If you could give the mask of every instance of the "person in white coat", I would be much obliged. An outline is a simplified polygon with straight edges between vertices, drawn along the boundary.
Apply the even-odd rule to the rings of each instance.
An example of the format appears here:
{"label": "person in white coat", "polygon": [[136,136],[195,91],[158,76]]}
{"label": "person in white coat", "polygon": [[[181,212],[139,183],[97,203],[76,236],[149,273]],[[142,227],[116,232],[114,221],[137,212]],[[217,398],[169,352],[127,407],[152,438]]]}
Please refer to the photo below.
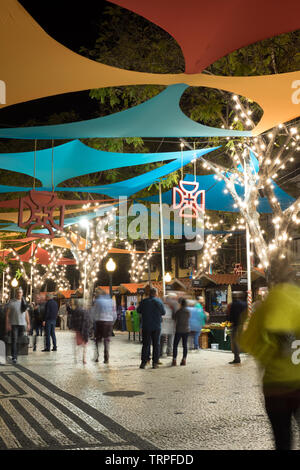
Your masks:
{"label": "person in white coat", "polygon": [[160,357],[164,356],[165,344],[166,346],[166,356],[172,356],[173,352],[173,345],[175,330],[175,322],[173,318],[173,314],[178,310],[179,306],[177,300],[177,296],[170,294],[165,299],[164,305],[166,313],[162,318],[161,330],[160,347]]}

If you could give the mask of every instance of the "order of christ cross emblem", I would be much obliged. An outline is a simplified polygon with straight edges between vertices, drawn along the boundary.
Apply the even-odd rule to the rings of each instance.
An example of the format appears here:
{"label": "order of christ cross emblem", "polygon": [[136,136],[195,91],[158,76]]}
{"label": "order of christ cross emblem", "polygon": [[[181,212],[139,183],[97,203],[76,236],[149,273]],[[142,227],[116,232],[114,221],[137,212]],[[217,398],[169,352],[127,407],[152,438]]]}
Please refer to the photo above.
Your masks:
{"label": "order of christ cross emblem", "polygon": [[[40,191],[31,190],[28,195],[19,199],[19,203],[18,226],[22,228],[27,228],[26,236],[31,236],[34,229],[47,229],[49,233],[39,234],[39,238],[53,238],[55,235],[52,229],[59,230],[63,230],[64,224],[64,216],[65,204],[63,200],[57,198],[56,193],[52,192]],[[59,221],[57,224],[54,219],[54,211],[58,212]],[[30,213],[28,218],[28,209]]]}
{"label": "order of christ cross emblem", "polygon": [[[199,182],[191,182],[179,180],[179,188],[175,187],[173,189],[173,209],[179,209],[179,217],[197,218],[201,212],[202,215],[205,210],[205,190],[199,190]],[[179,196],[179,202],[175,199]],[[198,200],[200,197],[200,203]]]}

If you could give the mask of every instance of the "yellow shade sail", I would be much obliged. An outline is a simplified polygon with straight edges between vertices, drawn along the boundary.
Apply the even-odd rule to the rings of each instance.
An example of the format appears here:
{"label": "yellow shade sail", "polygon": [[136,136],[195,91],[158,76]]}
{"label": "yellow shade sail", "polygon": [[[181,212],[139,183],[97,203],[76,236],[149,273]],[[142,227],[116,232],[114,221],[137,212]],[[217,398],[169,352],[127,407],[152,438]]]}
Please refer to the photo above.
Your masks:
{"label": "yellow shade sail", "polygon": [[14,104],[60,94],[104,87],[145,84],[168,85],[178,83],[184,83],[191,86],[200,86],[221,89],[247,97],[260,105],[264,112],[262,119],[253,130],[253,135],[257,135],[279,124],[294,119],[300,115],[300,72],[295,72],[268,76],[248,77],[231,77],[211,76],[204,74],[152,74],[129,71],[105,65],[86,58],[73,52],[49,36],[16,0],[6,0],[1,2],[0,11],[0,47],[1,81],[5,84],[6,96],[1,101],[0,108]]}

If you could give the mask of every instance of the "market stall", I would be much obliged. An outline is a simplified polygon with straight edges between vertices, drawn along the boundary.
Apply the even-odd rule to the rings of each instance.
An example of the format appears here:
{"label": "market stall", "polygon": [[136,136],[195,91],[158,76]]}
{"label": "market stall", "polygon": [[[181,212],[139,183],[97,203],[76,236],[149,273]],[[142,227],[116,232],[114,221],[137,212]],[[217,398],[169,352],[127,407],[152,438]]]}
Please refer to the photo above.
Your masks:
{"label": "market stall", "polygon": [[211,348],[212,345],[218,345],[215,349],[226,350],[231,350],[231,331],[230,326],[231,326],[229,322],[224,322],[222,323],[212,323],[208,324],[202,329],[201,334],[199,339],[199,343],[200,347],[204,349]]}

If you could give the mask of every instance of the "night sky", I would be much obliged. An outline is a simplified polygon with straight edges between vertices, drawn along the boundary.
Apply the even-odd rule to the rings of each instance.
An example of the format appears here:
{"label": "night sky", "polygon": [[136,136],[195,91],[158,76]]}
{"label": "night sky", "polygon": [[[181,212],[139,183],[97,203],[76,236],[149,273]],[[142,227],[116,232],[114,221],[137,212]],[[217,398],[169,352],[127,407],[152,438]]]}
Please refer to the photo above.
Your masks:
{"label": "night sky", "polygon": [[[105,7],[112,4],[103,0],[86,0],[83,2],[74,2],[74,0],[45,0],[41,1],[29,0],[19,0],[20,3],[38,23],[50,36],[75,52],[79,52],[80,47],[93,48],[98,35],[102,12]],[[43,123],[51,114],[74,110],[80,116],[79,120],[93,118],[98,108],[98,102],[89,98],[89,91],[82,91],[84,92],[72,93],[46,98],[16,105],[0,110],[0,127],[13,127],[24,124],[29,120],[35,119]]]}

